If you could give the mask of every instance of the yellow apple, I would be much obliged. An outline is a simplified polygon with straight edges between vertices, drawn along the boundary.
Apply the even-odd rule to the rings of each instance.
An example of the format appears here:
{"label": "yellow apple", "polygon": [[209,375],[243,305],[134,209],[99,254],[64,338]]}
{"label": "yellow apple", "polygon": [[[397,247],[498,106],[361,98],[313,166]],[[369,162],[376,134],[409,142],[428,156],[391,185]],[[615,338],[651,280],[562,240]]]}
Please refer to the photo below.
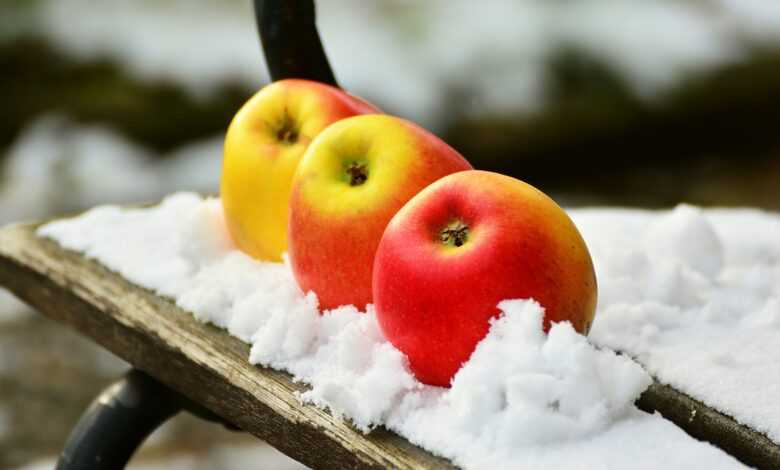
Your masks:
{"label": "yellow apple", "polygon": [[231,122],[226,136],[220,192],[228,229],[238,248],[250,255],[261,260],[279,261],[287,248],[288,203],[292,178],[300,159],[314,138],[331,123],[354,115],[381,112],[372,105],[335,87],[307,80],[289,79],[275,82],[263,88],[242,107]]}

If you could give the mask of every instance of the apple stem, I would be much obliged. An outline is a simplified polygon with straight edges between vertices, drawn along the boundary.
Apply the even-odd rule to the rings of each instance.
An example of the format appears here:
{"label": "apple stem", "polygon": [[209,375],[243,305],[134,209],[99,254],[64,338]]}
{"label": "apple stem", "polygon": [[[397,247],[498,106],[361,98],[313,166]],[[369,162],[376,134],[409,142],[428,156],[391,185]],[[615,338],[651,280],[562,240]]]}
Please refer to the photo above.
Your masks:
{"label": "apple stem", "polygon": [[462,246],[468,240],[468,226],[463,222],[458,220],[448,225],[440,234],[440,239],[443,244],[458,247]]}
{"label": "apple stem", "polygon": [[368,176],[368,172],[365,164],[360,163],[356,162],[352,162],[347,166],[346,171],[349,177],[349,182],[350,186],[355,186],[362,185],[367,180]]}

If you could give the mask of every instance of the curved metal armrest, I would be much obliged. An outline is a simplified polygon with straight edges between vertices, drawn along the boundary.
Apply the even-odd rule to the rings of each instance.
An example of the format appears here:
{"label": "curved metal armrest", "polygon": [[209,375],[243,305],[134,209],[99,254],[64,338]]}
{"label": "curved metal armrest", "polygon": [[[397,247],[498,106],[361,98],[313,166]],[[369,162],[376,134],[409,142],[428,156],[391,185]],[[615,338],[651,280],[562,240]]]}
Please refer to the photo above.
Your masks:
{"label": "curved metal armrest", "polygon": [[254,0],[257,25],[270,75],[273,81],[289,78],[299,78],[313,80],[336,86],[338,86],[328,61],[316,27],[314,0]]}
{"label": "curved metal armrest", "polygon": [[[136,450],[148,436],[164,422],[182,410],[186,410],[199,417],[211,421],[222,422],[217,416],[165,386],[143,372],[133,369],[120,380],[109,386],[98,396],[84,413],[70,435],[57,464],[56,470],[92,470],[123,469]],[[223,422],[230,429],[238,429]]]}

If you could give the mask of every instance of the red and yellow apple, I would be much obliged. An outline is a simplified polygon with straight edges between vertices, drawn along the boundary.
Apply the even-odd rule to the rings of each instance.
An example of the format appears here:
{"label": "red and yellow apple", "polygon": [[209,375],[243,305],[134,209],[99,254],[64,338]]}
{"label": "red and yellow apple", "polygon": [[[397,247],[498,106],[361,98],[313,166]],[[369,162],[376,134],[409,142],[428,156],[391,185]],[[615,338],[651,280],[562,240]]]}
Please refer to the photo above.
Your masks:
{"label": "red and yellow apple", "polygon": [[314,138],[331,123],[354,115],[381,112],[371,104],[331,86],[307,80],[289,79],[275,82],[263,88],[242,107],[231,122],[226,136],[220,192],[228,229],[238,248],[255,258],[271,261],[280,261],[282,253],[287,250],[287,237],[288,203],[292,178],[299,161]]}
{"label": "red and yellow apple", "polygon": [[328,127],[313,141],[299,165],[293,180],[288,231],[290,263],[297,282],[304,292],[313,291],[317,294],[321,308],[328,309],[350,304],[362,309],[372,301],[372,269],[375,252],[386,226],[395,213],[412,197],[429,184],[448,174],[471,169],[470,164],[457,152],[435,136],[417,125],[401,119],[385,115],[365,115],[344,119]]}
{"label": "red and yellow apple", "polygon": [[578,230],[564,211],[544,193],[517,179],[491,172],[467,171],[444,177],[412,198],[391,220],[379,244],[374,265],[373,294],[378,322],[386,338],[408,357],[412,371],[419,380],[430,385],[449,386],[453,376],[488,332],[490,319],[500,314],[496,304],[505,299],[533,298],[545,308],[545,332],[552,322],[570,321],[576,331],[587,334],[594,316],[597,294],[595,273],[589,252]]}

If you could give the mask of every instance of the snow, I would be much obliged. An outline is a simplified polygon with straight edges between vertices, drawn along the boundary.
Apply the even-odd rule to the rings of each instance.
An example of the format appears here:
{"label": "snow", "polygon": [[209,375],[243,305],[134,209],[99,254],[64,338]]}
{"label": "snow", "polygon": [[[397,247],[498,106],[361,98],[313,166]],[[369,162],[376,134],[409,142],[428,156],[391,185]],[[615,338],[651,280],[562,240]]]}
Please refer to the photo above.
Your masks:
{"label": "snow", "polygon": [[572,215],[591,249],[600,286],[599,309],[590,337],[597,344],[627,352],[641,363],[657,378],[750,426],[765,433],[776,442],[780,442],[780,406],[776,399],[780,389],[780,235],[780,216],[755,210],[702,210],[681,204],[670,212],[603,210],[572,210]]}
{"label": "snow", "polygon": [[[503,448],[499,454],[480,454],[481,447],[464,443],[474,452],[467,457],[468,468],[554,468],[577,469],[636,469],[640,470],[709,468],[746,468],[730,457],[704,443],[694,440],[678,428],[658,415],[650,415],[633,409],[626,417],[604,431],[583,439],[530,447]],[[427,423],[424,439],[437,440],[437,434],[452,435],[447,429],[434,423]],[[450,447],[451,443],[442,443],[445,447]]]}
{"label": "snow", "polygon": [[[651,384],[651,380],[637,364],[627,358],[605,350],[596,350],[567,323],[555,325],[547,336],[541,331],[543,308],[535,301],[511,300],[498,304],[504,315],[493,321],[489,336],[480,343],[470,359],[456,375],[450,391],[434,405],[415,410],[400,428],[422,436],[436,436],[454,447],[464,446],[469,441],[476,441],[487,447],[494,441],[505,444],[495,446],[510,448],[517,445],[538,445],[581,438],[604,429],[626,413],[638,395]],[[454,436],[447,436],[447,431],[435,433],[433,426],[458,430]],[[419,398],[414,397],[411,403],[418,405]]]}
{"label": "snow", "polygon": [[[716,448],[694,440],[659,416],[639,412],[632,403],[652,380],[638,364],[607,349],[597,349],[567,323],[554,325],[547,336],[541,332],[542,307],[532,300],[507,300],[498,305],[504,314],[494,321],[489,334],[455,377],[451,389],[423,386],[409,373],[404,356],[383,339],[371,306],[363,314],[350,305],[319,314],[315,294],[299,292],[288,265],[254,261],[234,248],[226,231],[219,200],[184,192],[166,198],[158,208],[124,209],[113,206],[98,207],[76,218],[44,225],[38,233],[95,259],[134,282],[169,297],[200,320],[225,328],[233,335],[251,344],[249,362],[285,370],[310,387],[299,398],[343,416],[364,432],[382,424],[427,449],[466,468],[533,466],[558,466],[600,468],[688,468],[705,463],[713,468],[738,468],[740,464]],[[672,246],[687,237],[678,236],[666,244]]]}
{"label": "snow", "polygon": [[[494,0],[480,3],[478,10],[470,0],[439,0],[409,5],[408,0],[365,1],[331,0],[318,3],[318,25],[336,74],[349,90],[371,98],[393,111],[433,128],[448,118],[444,110],[454,98],[467,113],[532,111],[544,102],[544,80],[549,59],[562,47],[574,48],[604,60],[626,78],[640,96],[654,97],[687,73],[706,70],[747,57],[753,44],[778,45],[780,12],[776,2],[764,0],[701,0],[693,3],[674,0],[592,0],[585,2],[552,2],[545,0]],[[35,10],[33,30],[76,59],[113,58],[132,74],[143,79],[176,81],[196,95],[206,95],[228,81],[240,81],[255,89],[268,80],[262,61],[250,1],[170,0],[163,2],[140,2],[133,0],[41,0]]]}

